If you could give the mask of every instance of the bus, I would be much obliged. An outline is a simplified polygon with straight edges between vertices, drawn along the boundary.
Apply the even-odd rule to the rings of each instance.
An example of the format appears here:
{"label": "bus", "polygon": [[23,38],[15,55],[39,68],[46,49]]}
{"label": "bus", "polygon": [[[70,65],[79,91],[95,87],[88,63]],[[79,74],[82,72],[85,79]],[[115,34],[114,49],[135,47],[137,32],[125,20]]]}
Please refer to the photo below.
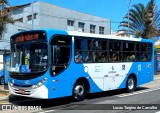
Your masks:
{"label": "bus", "polygon": [[4,53],[6,54],[2,55],[3,59],[3,63],[2,66],[3,64],[3,69],[0,70],[0,85],[7,85],[8,83],[8,78],[9,74],[8,70],[10,65],[9,62],[10,64],[10,57],[9,53]]}
{"label": "bus", "polygon": [[133,92],[137,86],[153,81],[154,77],[154,44],[153,40],[138,38],[119,37],[117,36],[83,33],[75,31],[67,31],[59,30],[45,29],[43,30],[32,30],[21,32],[11,36],[10,41],[10,60],[9,79],[8,83],[10,94],[34,98],[45,99],[50,99],[64,97],[69,96],[73,97],[77,101],[84,100],[87,93],[94,93],[113,90],[125,88],[129,92]]}

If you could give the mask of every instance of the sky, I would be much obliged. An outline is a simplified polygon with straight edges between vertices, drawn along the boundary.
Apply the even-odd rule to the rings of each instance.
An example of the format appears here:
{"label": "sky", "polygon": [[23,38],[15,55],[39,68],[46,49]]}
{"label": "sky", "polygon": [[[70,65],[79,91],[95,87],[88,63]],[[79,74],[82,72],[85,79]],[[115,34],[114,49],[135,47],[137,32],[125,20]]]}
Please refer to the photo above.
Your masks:
{"label": "sky", "polygon": [[[105,18],[110,19],[111,23],[111,28],[115,31],[119,30],[118,29],[118,26],[121,21],[122,21],[124,16],[126,15],[128,11],[129,1],[130,1],[130,6],[129,8],[132,8],[133,5],[140,3],[144,4],[146,7],[146,5],[150,0],[8,0],[10,6],[14,6],[23,4],[37,1],[40,1],[52,4],[66,8],[73,10],[74,10],[89,14],[102,17]],[[156,5],[160,11],[160,0],[155,0],[156,4]]]}

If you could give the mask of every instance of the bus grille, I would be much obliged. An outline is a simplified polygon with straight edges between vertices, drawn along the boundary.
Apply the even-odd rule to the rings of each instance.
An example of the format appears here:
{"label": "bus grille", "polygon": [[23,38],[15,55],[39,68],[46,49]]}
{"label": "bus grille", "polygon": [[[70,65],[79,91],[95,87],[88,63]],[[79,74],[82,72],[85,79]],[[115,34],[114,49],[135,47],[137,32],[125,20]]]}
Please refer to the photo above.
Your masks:
{"label": "bus grille", "polygon": [[[26,87],[28,88],[24,87],[26,88],[22,87],[23,86],[19,87],[18,87],[14,85],[12,88],[13,92],[17,94],[24,95],[30,95],[34,93],[36,91],[30,87]],[[22,91],[23,91],[23,92],[22,93]]]}
{"label": "bus grille", "polygon": [[15,84],[13,85],[17,87],[21,87],[25,88],[26,87],[27,88],[33,86],[31,85],[19,85]]}

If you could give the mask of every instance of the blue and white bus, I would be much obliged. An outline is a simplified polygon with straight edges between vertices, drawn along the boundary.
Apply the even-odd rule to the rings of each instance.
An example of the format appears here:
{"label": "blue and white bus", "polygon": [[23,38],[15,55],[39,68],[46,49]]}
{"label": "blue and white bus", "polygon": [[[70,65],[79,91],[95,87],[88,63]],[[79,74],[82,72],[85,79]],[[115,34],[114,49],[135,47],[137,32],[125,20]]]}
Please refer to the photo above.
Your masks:
{"label": "blue and white bus", "polygon": [[0,85],[7,85],[8,84],[8,80],[9,72],[8,72],[10,64],[9,65],[10,61],[10,56],[8,52],[5,52],[4,56],[3,54],[3,68],[4,69],[0,70]]}
{"label": "blue and white bus", "polygon": [[93,93],[106,91],[125,88],[129,92],[134,91],[137,86],[153,81],[154,77],[154,43],[152,40],[139,38],[133,38],[121,37],[106,35],[93,34],[76,32],[77,31],[68,31],[54,30],[49,29],[45,30],[32,30],[19,33],[12,36],[10,40],[11,44],[10,62],[9,81],[9,90],[11,94],[35,98],[47,99],[63,97],[68,96],[73,96],[75,100],[79,101],[84,99],[87,93]]}

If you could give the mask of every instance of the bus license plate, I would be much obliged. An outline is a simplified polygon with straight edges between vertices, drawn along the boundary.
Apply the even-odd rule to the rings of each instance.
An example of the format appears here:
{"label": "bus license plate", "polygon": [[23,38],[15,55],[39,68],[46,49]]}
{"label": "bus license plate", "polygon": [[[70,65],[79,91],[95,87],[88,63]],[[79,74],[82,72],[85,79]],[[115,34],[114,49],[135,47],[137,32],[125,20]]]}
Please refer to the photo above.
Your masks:
{"label": "bus license plate", "polygon": [[20,88],[18,92],[22,94],[25,94],[25,90],[21,89]]}

